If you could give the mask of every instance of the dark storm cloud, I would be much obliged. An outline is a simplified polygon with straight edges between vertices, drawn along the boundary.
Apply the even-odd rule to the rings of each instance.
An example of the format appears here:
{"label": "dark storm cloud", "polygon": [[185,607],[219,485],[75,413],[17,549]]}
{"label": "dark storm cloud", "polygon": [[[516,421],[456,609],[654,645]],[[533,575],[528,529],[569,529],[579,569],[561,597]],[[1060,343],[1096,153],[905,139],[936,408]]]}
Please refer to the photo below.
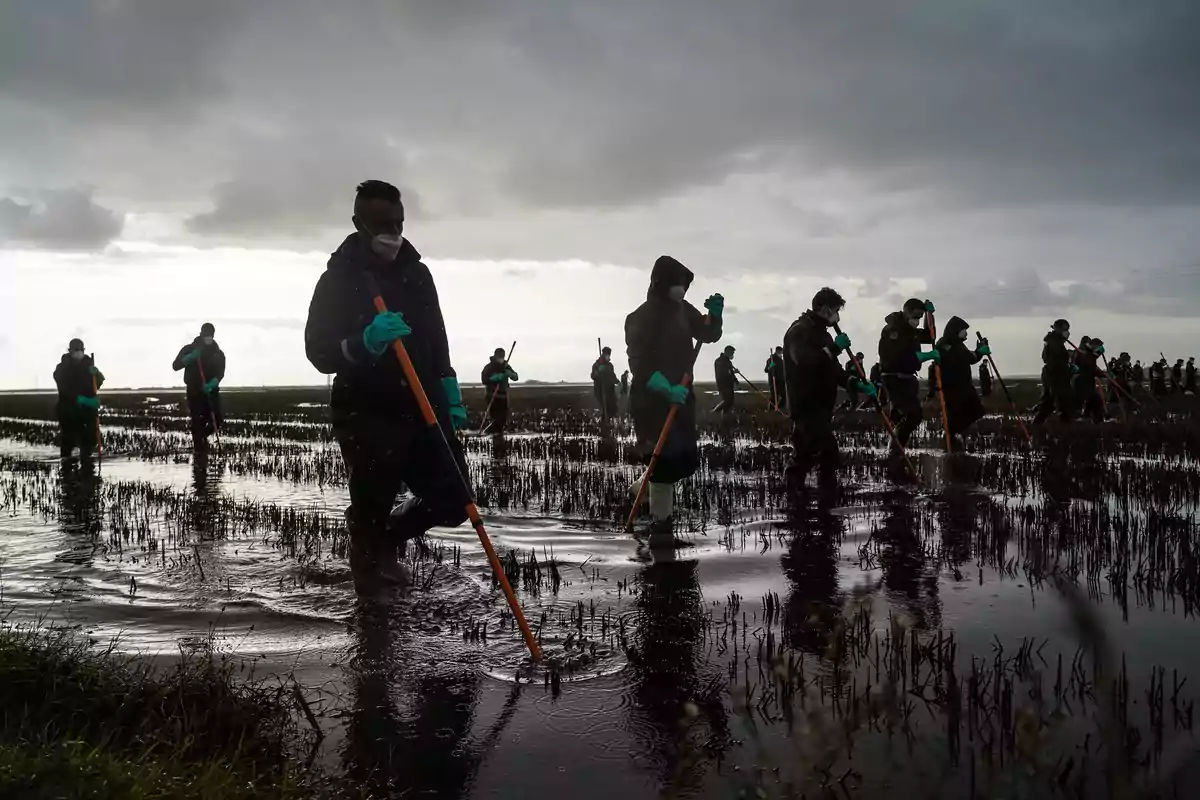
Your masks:
{"label": "dark storm cloud", "polygon": [[95,203],[92,198],[92,191],[87,189],[32,192],[33,196],[22,201],[0,196],[0,244],[34,247],[53,250],[99,250],[121,234],[124,224],[124,216]]}
{"label": "dark storm cloud", "polygon": [[[137,113],[139,126],[187,114],[196,129],[173,142],[182,173],[204,164],[217,168],[207,184],[217,205],[208,228],[224,228],[222,206],[236,206],[240,225],[265,181],[244,157],[225,163],[202,146],[206,135],[238,126],[269,129],[278,143],[278,161],[300,164],[345,143],[333,135],[316,142],[308,129],[331,118],[364,137],[395,138],[404,151],[437,151],[468,164],[456,177],[459,191],[494,190],[497,201],[533,206],[609,208],[679,193],[738,171],[779,168],[848,170],[885,189],[928,188],[954,203],[1069,202],[1177,203],[1200,200],[1200,105],[1193,100],[1200,81],[1200,4],[1187,0],[1134,4],[1107,0],[1071,4],[928,1],[904,4],[780,0],[569,3],[553,0],[430,3],[358,2],[332,6],[316,2],[205,3],[116,0],[51,4],[23,0],[7,10],[0,59],[7,100],[57,114],[60,126],[83,113],[108,123]],[[254,202],[273,221],[278,212]]]}

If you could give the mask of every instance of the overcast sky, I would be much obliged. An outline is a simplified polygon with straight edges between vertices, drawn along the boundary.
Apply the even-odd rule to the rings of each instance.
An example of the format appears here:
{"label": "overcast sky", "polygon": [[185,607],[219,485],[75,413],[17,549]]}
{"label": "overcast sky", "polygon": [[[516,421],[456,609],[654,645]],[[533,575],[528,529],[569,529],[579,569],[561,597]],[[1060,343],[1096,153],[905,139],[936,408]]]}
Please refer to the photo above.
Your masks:
{"label": "overcast sky", "polygon": [[69,338],[82,335],[115,386],[169,385],[174,354],[209,319],[229,357],[228,385],[323,383],[303,358],[302,328],[312,286],[349,227],[354,184],[368,177],[387,179],[403,187],[409,216],[406,231],[438,279],[459,374],[473,380],[491,348],[520,340],[514,363],[526,378],[585,379],[599,335],[620,353],[623,317],[643,299],[650,264],[671,252],[699,274],[692,300],[716,290],[727,296],[726,330],[750,376],[822,283],[844,291],[846,330],[873,361],[882,317],[911,294],[933,297],[942,321],[958,313],[990,336],[1000,367],[1014,374],[1038,369],[1040,338],[1055,317],[1145,359],[1162,349],[1173,359],[1200,350],[1200,4],[1194,0],[919,0],[892,4],[873,0],[440,0],[436,2],[280,0],[6,0],[0,14],[0,388],[44,387]]}

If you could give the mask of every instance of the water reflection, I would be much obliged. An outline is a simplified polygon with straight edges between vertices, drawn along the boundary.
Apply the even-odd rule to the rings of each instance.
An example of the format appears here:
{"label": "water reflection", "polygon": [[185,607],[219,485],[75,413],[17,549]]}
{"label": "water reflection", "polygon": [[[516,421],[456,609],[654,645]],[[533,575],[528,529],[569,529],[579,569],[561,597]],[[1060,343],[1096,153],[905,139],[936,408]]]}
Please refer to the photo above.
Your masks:
{"label": "water reflection", "polygon": [[883,498],[884,518],[874,537],[878,543],[878,562],[889,601],[896,610],[909,616],[913,626],[920,630],[939,627],[941,620],[941,602],[939,594],[939,563],[926,553],[921,528],[923,518],[907,492],[890,492]]}
{"label": "water reflection", "polygon": [[678,561],[668,558],[659,559],[657,554],[654,562],[640,571],[634,578],[636,630],[628,656],[633,701],[630,724],[641,751],[633,757],[642,764],[648,759],[663,785],[672,787],[676,794],[701,787],[708,764],[722,756],[730,741],[726,708],[722,701],[724,684],[716,667],[707,661],[702,643],[704,632],[704,606],[695,561]]}
{"label": "water reflection", "polygon": [[223,471],[223,465],[219,456],[211,456],[207,450],[198,450],[193,454],[192,469],[192,485],[194,501],[191,506],[191,524],[201,540],[213,539],[224,533],[225,517],[221,512],[221,486]]}
{"label": "water reflection", "polygon": [[791,536],[787,550],[781,557],[782,571],[790,583],[784,609],[784,643],[795,649],[819,655],[824,652],[830,634],[840,621],[842,604],[839,589],[837,560],[844,521],[831,512],[836,502],[836,493],[826,490],[820,493],[812,505],[799,498],[790,505],[786,524]]}
{"label": "water reflection", "polygon": [[[366,605],[355,612],[350,624],[354,642],[347,684],[352,695],[343,758],[348,775],[366,791],[382,796],[461,798],[467,794],[488,742],[477,748],[470,739],[481,680],[479,671],[472,664],[425,657],[415,664],[410,647],[398,641],[390,609]],[[512,707],[506,707],[502,722],[511,717]]]}
{"label": "water reflection", "polygon": [[79,461],[72,459],[63,461],[60,470],[58,506],[58,516],[60,524],[65,532],[88,534],[94,536],[100,533],[103,518],[99,504],[99,490],[102,480],[91,460]]}

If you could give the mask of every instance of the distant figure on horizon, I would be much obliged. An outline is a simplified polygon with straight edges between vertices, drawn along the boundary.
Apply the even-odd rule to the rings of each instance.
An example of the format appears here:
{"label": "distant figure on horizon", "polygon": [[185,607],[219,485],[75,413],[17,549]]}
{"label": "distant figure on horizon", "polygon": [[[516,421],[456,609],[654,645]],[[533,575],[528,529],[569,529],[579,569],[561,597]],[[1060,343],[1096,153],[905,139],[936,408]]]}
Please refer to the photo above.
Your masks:
{"label": "distant figure on horizon", "polygon": [[207,445],[208,437],[218,431],[223,422],[219,385],[225,376],[226,366],[226,356],[214,340],[215,328],[212,323],[206,322],[201,327],[199,335],[189,344],[182,347],[172,365],[174,371],[183,371],[193,444],[196,449],[204,449]]}
{"label": "distant figure on horizon", "polygon": [[75,447],[79,448],[81,462],[89,460],[97,445],[97,417],[99,406],[96,389],[104,383],[104,376],[94,365],[92,358],[86,354],[83,341],[74,337],[53,372],[58,394],[56,410],[60,436],[60,454],[63,459],[70,458]]}
{"label": "distant figure on horizon", "polygon": [[520,380],[518,375],[507,362],[505,348],[499,347],[494,352],[491,358],[481,371],[481,381],[485,390],[488,418],[485,422],[485,429],[494,435],[499,435],[505,432],[509,414],[508,394],[510,381]]}
{"label": "distant figure on horizon", "polygon": [[726,347],[714,362],[715,379],[720,401],[712,411],[728,415],[734,411],[735,405],[735,391],[739,382],[733,364],[733,358],[737,350],[731,345]]}
{"label": "distant figure on horizon", "polygon": [[611,361],[611,347],[604,346],[599,358],[593,363],[590,376],[593,384],[594,396],[600,409],[602,425],[607,428],[611,419],[618,411],[616,389],[619,383],[615,373],[615,369]]}

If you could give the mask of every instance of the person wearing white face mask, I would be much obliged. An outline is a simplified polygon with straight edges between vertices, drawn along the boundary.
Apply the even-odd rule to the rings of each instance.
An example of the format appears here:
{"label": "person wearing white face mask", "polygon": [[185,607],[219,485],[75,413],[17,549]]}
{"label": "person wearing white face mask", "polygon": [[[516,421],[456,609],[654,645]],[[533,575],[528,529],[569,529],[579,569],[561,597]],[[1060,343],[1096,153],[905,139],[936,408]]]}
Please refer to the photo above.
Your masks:
{"label": "person wearing white face mask", "polygon": [[[921,325],[922,319],[935,310],[931,301],[912,298],[905,302],[902,310],[888,315],[879,340],[879,353],[882,377],[889,401],[892,406],[896,437],[903,447],[922,421],[923,415],[917,375],[923,362],[939,363],[941,357],[938,350],[922,351],[920,346],[933,343],[929,329]],[[888,455],[893,467],[903,467],[902,454],[893,441]]]}
{"label": "person wearing white face mask", "polygon": [[[683,299],[695,276],[688,268],[671,256],[662,256],[654,263],[646,301],[626,318],[625,327],[628,360],[631,372],[630,407],[642,461],[648,464],[671,407],[679,406],[659,461],[649,477],[649,502],[652,521],[650,536],[650,547],[673,545],[673,503],[675,483],[693,474],[699,465],[695,425],[695,395],[688,386],[683,385],[685,377],[693,375],[694,342],[713,343],[721,338],[724,300],[720,294],[711,295],[704,303],[707,316]],[[642,483],[640,477],[632,489],[635,494]]]}
{"label": "person wearing white face mask", "polygon": [[1070,323],[1065,319],[1058,319],[1054,323],[1050,332],[1046,334],[1042,353],[1043,367],[1041,375],[1042,383],[1042,393],[1037,413],[1031,424],[1039,424],[1054,413],[1056,406],[1063,422],[1070,422],[1074,416],[1074,401],[1071,384],[1071,356],[1067,349],[1067,342],[1070,337]]}
{"label": "person wearing white face mask", "polygon": [[940,360],[941,379],[950,436],[955,440],[954,452],[961,448],[958,438],[963,431],[983,417],[984,409],[973,382],[973,367],[991,352],[986,340],[980,342],[973,351],[965,345],[970,332],[968,323],[955,315],[948,321],[936,346],[941,355]]}
{"label": "person wearing white face mask", "polygon": [[195,449],[202,449],[207,446],[208,437],[218,431],[223,422],[219,386],[225,375],[226,365],[225,355],[215,340],[215,328],[212,323],[206,322],[201,327],[199,335],[189,344],[182,347],[172,365],[175,371],[183,370],[193,443]]}
{"label": "person wearing white face mask", "polygon": [[84,344],[79,338],[70,340],[68,351],[61,358],[54,371],[54,378],[58,392],[56,411],[60,432],[60,456],[65,459],[70,457],[75,447],[79,448],[81,460],[87,461],[97,446],[96,433],[96,417],[99,407],[96,390],[104,381],[104,376],[94,365],[92,359],[86,354]]}
{"label": "person wearing white face mask", "polygon": [[[444,318],[433,276],[413,244],[404,236],[405,210],[399,188],[382,180],[369,180],[357,185],[352,220],[355,229],[332,255],[313,292],[304,334],[306,355],[318,372],[334,375],[330,399],[331,423],[348,472],[350,505],[346,512],[350,566],[357,593],[365,602],[388,601],[410,577],[399,563],[398,548],[436,526],[456,527],[466,520],[465,505],[470,499],[465,476],[470,475],[456,433],[467,424],[467,414],[450,354]],[[413,391],[393,350],[401,339],[444,438],[427,426]],[[387,311],[377,312],[373,292],[375,288]],[[406,486],[412,493],[397,507],[397,496]]]}

